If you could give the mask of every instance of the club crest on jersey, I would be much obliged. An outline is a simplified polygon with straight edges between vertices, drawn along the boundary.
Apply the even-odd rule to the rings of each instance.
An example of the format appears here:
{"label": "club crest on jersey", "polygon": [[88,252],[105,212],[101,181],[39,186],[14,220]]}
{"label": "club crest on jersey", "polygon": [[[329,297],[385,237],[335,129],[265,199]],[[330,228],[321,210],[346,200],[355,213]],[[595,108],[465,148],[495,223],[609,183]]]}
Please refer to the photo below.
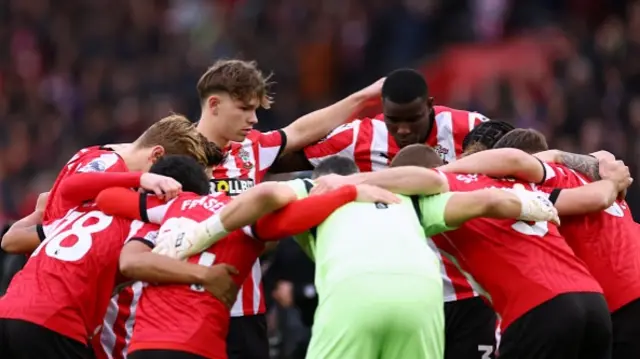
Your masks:
{"label": "club crest on jersey", "polygon": [[236,196],[244,192],[250,188],[254,187],[255,184],[253,179],[212,179],[210,182],[211,193],[225,193],[230,196]]}
{"label": "club crest on jersey", "polygon": [[251,161],[250,155],[249,152],[243,149],[240,149],[239,153],[238,151],[238,156],[241,160],[243,162],[243,166],[245,169],[249,169],[253,168],[253,164]]}
{"label": "club crest on jersey", "polygon": [[438,144],[439,145],[434,146],[433,148],[435,152],[439,155],[442,160],[446,162],[446,158],[449,153],[449,149],[445,148]]}

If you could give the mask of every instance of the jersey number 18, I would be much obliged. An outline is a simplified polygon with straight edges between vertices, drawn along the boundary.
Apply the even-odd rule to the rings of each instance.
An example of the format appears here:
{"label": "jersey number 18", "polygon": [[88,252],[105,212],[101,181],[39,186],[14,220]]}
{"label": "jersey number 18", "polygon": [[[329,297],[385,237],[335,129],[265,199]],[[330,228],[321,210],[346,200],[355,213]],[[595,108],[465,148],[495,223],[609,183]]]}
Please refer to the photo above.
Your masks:
{"label": "jersey number 18", "polygon": [[[106,215],[99,211],[93,211],[86,213],[71,211],[33,253],[32,256],[38,255],[43,248],[47,256],[60,260],[70,262],[79,260],[87,254],[91,247],[93,239],[92,235],[106,229],[113,221],[113,217]],[[76,237],[76,242],[69,246],[62,246],[63,240]],[[91,224],[87,225],[90,221]]]}

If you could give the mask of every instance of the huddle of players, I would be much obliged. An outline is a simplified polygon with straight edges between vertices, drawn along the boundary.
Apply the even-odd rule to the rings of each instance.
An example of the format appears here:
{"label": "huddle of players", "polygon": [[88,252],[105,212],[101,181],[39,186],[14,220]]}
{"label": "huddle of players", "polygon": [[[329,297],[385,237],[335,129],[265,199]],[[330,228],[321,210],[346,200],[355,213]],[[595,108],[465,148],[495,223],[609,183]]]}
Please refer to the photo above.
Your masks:
{"label": "huddle of players", "polygon": [[[90,310],[74,310],[67,316],[59,307],[44,313],[45,302],[62,302],[61,298],[32,297],[27,288],[45,280],[42,273],[57,273],[52,285],[75,263],[104,242],[93,239],[113,223],[118,233],[103,237],[117,238],[91,256],[94,275],[74,279],[80,289],[90,283],[94,288],[81,294],[94,296],[114,286],[114,276],[95,274],[116,273],[118,266],[129,277],[152,283],[200,284],[215,294],[221,301],[209,297],[215,318],[206,318],[220,343],[198,339],[208,345],[193,356],[197,332],[189,318],[190,311],[197,312],[194,300],[203,299],[200,286],[166,286],[184,295],[179,301],[163,300],[162,287],[149,286],[144,293],[158,291],[154,300],[141,300],[134,330],[151,330],[136,351],[135,337],[130,349],[131,357],[193,357],[222,357],[228,312],[222,303],[228,303],[227,290],[214,283],[214,269],[192,263],[209,265],[232,258],[242,246],[248,254],[256,258],[262,247],[244,237],[217,243],[216,249],[190,258],[188,263],[149,253],[155,239],[157,227],[99,214],[95,207],[120,211],[124,215],[167,224],[174,217],[195,217],[191,221],[206,221],[211,232],[241,227],[278,208],[309,203],[292,202],[296,197],[288,188],[275,184],[261,185],[230,202],[224,195],[197,197],[207,193],[206,178],[183,158],[149,156],[148,166],[155,160],[154,171],[180,179],[181,185],[166,178],[132,173],[112,177],[92,172],[109,163],[109,158],[83,164],[74,158],[67,168],[84,169],[74,180],[61,183],[57,194],[52,190],[48,206],[57,201],[63,214],[87,200],[98,198],[94,203],[79,207],[47,233],[46,239],[11,285],[10,291],[0,302],[0,346],[21,353],[34,353],[35,357],[56,357],[50,353],[60,350],[62,357],[81,357],[84,344],[104,314],[102,302]],[[434,241],[446,255],[479,283],[501,317],[502,342],[500,348],[501,357],[609,357],[610,326],[602,315],[601,288],[574,253],[590,265],[575,247],[571,250],[553,225],[540,223],[530,226],[523,222],[501,222],[509,233],[491,233],[499,224],[478,218]],[[462,140],[483,117],[466,112],[431,105],[423,79],[413,71],[398,71],[388,77],[383,88],[384,114],[378,119],[365,119],[337,129],[325,140],[304,150],[311,163],[336,154],[352,157],[361,170],[377,170],[387,166],[401,146],[412,152],[411,143],[426,143],[437,148],[440,154],[451,161],[460,153]],[[511,176],[556,187],[575,187],[591,180],[559,166],[544,165],[519,152],[492,153],[488,150],[451,164],[441,172],[482,173],[497,177]],[[391,201],[387,194],[366,188],[337,190],[309,200],[319,201],[327,216],[332,210],[362,194],[370,201]],[[611,179],[594,183],[600,191],[588,191],[576,199],[593,199],[589,192],[608,199],[628,185],[628,174],[618,166],[610,165]],[[460,190],[510,186],[518,182],[490,180],[479,175],[446,175],[451,189]],[[125,189],[108,189],[113,186],[142,188],[170,196],[182,191],[195,192],[194,198],[182,195],[176,200],[164,203],[147,203]],[[290,219],[301,210],[280,210],[270,222],[284,225],[255,225],[265,231],[282,230],[281,235],[303,229],[291,227],[305,218]],[[157,329],[152,313],[166,313],[177,310],[179,327]],[[436,158],[421,148],[424,156],[408,156],[412,165],[433,166]],[[446,357],[454,358],[456,344],[449,341],[453,310],[446,314],[447,333]],[[562,200],[569,191],[554,190],[549,197],[567,203],[568,211],[578,211],[570,200]],[[489,341],[476,343],[471,357],[491,356],[492,349],[481,355],[485,344],[492,348]],[[254,259],[243,258],[235,284],[248,272]],[[40,347],[25,339],[26,332],[44,336]],[[82,331],[69,325],[69,316],[81,314]],[[490,137],[479,130],[484,127],[491,129],[494,122],[477,126],[480,143]],[[202,157],[203,149],[195,158],[205,158],[206,165],[213,165],[216,151]],[[615,218],[630,219],[626,205],[621,201],[617,206],[624,214]],[[312,227],[325,218],[308,216],[305,226]],[[73,302],[94,305],[96,298],[83,297]],[[172,225],[188,229],[194,222],[179,220]],[[23,316],[27,308],[33,311],[30,318],[16,318],[17,311]],[[565,319],[549,324],[549,312],[555,317],[563,315]],[[551,154],[554,160],[572,158],[567,154]],[[582,181],[574,185],[566,184],[571,175]],[[63,243],[69,234],[77,238],[76,243]],[[222,243],[231,243],[227,252],[220,249]],[[144,316],[152,319],[146,326],[140,322]],[[614,239],[620,241],[622,231],[617,229]],[[603,234],[592,229],[591,234],[602,238]],[[632,292],[633,283],[628,283],[626,292]],[[608,266],[610,271],[618,268],[615,263]],[[495,321],[489,325],[492,334],[495,327]],[[597,206],[611,203],[601,200]],[[183,332],[184,338],[172,338]],[[190,209],[198,213],[185,215]],[[600,261],[605,252],[598,251]],[[260,238],[273,238],[261,233]],[[99,257],[107,262],[94,262]],[[56,297],[65,290],[57,289]]]}
{"label": "huddle of players", "polygon": [[[2,239],[3,250],[13,253],[31,253],[61,225],[61,219],[67,214],[69,202],[57,193],[62,182],[87,172],[145,171],[164,154],[188,154],[209,166],[220,163],[209,171],[212,191],[223,191],[233,196],[260,182],[271,165],[282,155],[318,141],[334,128],[346,121],[353,112],[357,111],[373,97],[378,98],[382,81],[377,82],[332,105],[305,115],[281,130],[262,133],[251,128],[257,123],[256,112],[257,107],[269,108],[271,101],[268,91],[268,79],[257,68],[255,63],[238,60],[222,60],[217,62],[204,73],[197,86],[202,106],[200,121],[194,126],[180,116],[165,119],[153,126],[133,144],[98,146],[79,151],[61,171],[49,195],[49,200],[43,195],[34,213],[17,222]],[[260,264],[256,260],[250,273],[238,292],[237,299],[232,307],[227,349],[231,358],[255,357],[268,359],[268,342],[264,314],[264,301],[260,279]],[[91,344],[98,358],[126,358],[137,306],[143,288],[141,281],[126,285],[112,297],[101,328],[94,332],[94,327],[88,328],[84,337],[92,337]],[[213,265],[212,271],[224,293],[226,285],[232,282],[224,265]],[[202,135],[224,150],[224,157],[216,149],[207,156],[201,147]],[[154,186],[155,193],[174,194],[178,192],[175,181],[169,188]],[[92,182],[84,182],[93,192],[86,200],[94,198],[97,193]],[[59,283],[62,272],[52,271],[53,282]],[[46,275],[43,271],[36,282],[47,285]],[[81,346],[87,346],[87,340],[80,340]],[[56,356],[49,351],[47,357]],[[60,298],[59,303],[69,298]],[[65,293],[72,290],[62,289]]]}

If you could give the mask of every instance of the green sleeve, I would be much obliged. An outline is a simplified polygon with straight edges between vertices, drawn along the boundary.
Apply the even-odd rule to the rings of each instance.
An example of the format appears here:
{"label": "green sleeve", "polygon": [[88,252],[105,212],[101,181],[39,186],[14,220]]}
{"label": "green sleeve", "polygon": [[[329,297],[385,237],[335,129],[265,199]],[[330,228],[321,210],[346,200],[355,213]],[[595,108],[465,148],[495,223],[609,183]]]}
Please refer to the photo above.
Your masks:
{"label": "green sleeve", "polygon": [[313,185],[313,181],[306,179],[296,179],[282,182],[292,188],[296,194],[298,199],[306,198],[308,195],[308,191]]}
{"label": "green sleeve", "polygon": [[301,248],[306,255],[313,261],[315,261],[315,245],[313,237],[309,231],[296,235],[293,237],[295,241]]}
{"label": "green sleeve", "polygon": [[440,194],[420,197],[419,203],[422,217],[421,222],[427,236],[432,236],[447,231],[457,229],[454,227],[450,227],[446,224],[445,217],[445,212],[447,203],[454,193],[452,192],[448,192]]}
{"label": "green sleeve", "polygon": [[[315,260],[314,249],[315,251],[314,242],[311,234],[308,230],[306,232],[295,235],[294,239],[301,248],[307,255],[311,260]],[[313,181],[306,179],[295,179],[290,181],[282,182],[292,188],[296,194],[298,199],[307,198],[309,189],[313,186]]]}

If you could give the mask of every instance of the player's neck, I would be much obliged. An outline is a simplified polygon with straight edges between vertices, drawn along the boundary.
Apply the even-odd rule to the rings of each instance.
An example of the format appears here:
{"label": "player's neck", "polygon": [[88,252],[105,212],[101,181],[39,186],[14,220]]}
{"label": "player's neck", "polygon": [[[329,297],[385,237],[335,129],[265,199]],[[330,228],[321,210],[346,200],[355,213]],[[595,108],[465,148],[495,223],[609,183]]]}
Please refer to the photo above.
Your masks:
{"label": "player's neck", "polygon": [[145,167],[147,163],[146,159],[141,160],[141,156],[136,155],[137,150],[133,144],[128,146],[124,146],[118,149],[115,149],[115,152],[122,158],[126,165],[129,171],[142,171]]}
{"label": "player's neck", "polygon": [[204,135],[210,142],[212,142],[221,148],[225,148],[229,143],[230,141],[225,138],[220,133],[222,132],[217,129],[215,121],[211,118],[206,117],[203,113],[197,125],[198,131]]}

